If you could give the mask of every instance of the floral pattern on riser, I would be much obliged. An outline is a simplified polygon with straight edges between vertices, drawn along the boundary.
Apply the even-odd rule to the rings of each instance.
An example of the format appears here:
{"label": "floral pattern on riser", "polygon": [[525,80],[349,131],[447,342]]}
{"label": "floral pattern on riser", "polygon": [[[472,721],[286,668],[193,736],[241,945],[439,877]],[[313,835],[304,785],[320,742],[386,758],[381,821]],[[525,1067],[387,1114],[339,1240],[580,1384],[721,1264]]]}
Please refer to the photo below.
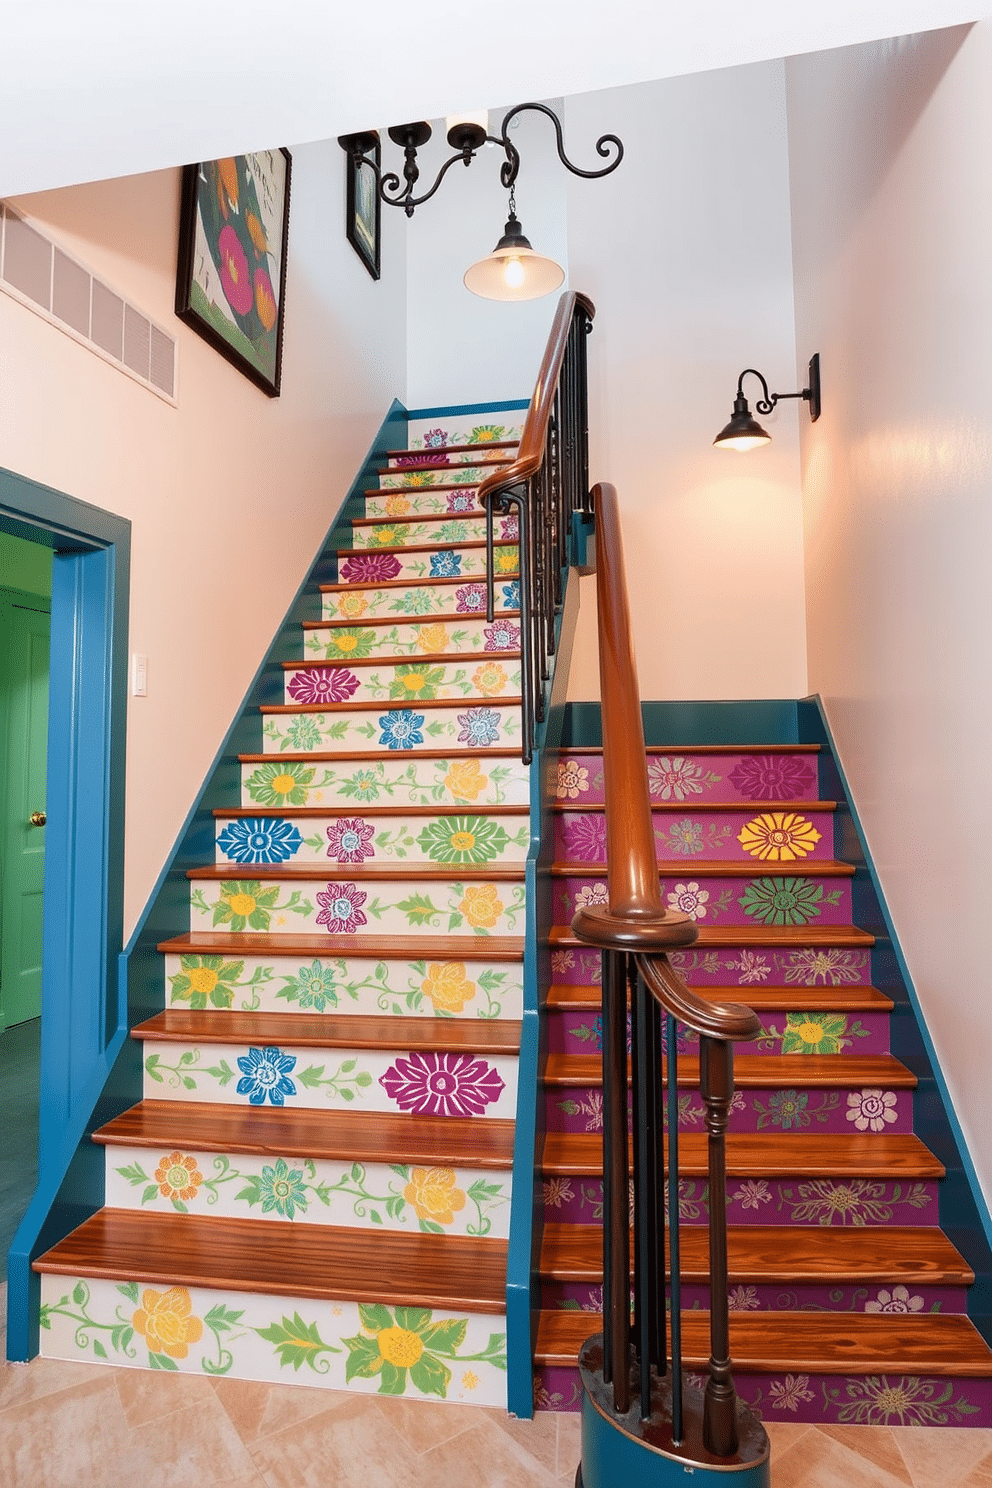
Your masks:
{"label": "floral pattern on riser", "polygon": [[[344,665],[353,660],[382,655],[392,656],[451,653],[496,652],[513,648],[508,644],[511,633],[507,626],[490,626],[484,617],[467,616],[462,619],[362,626],[328,626],[307,631],[304,648],[307,659],[329,661]],[[511,621],[517,630],[519,643],[519,620],[514,617]]]}
{"label": "floral pattern on riser", "polygon": [[[649,789],[652,800],[686,804],[687,812],[695,802],[767,801],[773,810],[778,802],[810,801],[817,798],[816,755],[802,754],[709,753],[694,755],[690,750],[662,755],[651,753],[648,758]],[[601,754],[575,755],[564,752],[558,761],[556,799],[586,805],[603,804],[605,787]]]}
{"label": "floral pattern on riser", "polygon": [[[730,810],[695,816],[656,812],[652,819],[658,860],[685,860],[687,872],[692,862],[735,859],[756,860],[763,864],[801,866],[804,859],[833,857],[833,817],[830,813],[789,809],[742,813]],[[606,821],[604,812],[567,812],[556,817],[556,860],[564,862],[606,864]]]}
{"label": "floral pattern on riser", "polygon": [[[784,1224],[834,1226],[936,1225],[938,1221],[938,1186],[935,1182],[910,1180],[899,1182],[860,1178],[788,1179],[776,1180],[755,1177],[727,1179],[727,1216],[729,1224]],[[591,1177],[545,1177],[543,1184],[545,1222],[602,1225],[602,1179]],[[679,1186],[679,1210],[684,1224],[706,1224],[709,1215],[708,1188],[704,1179],[681,1179]]]}
{"label": "floral pattern on riser", "polygon": [[[734,1091],[727,1129],[731,1132],[773,1131],[794,1134],[799,1140],[806,1131],[841,1134],[903,1133],[913,1131],[912,1091],[891,1091],[873,1088],[846,1090],[760,1088]],[[597,1087],[557,1087],[546,1091],[545,1106],[548,1129],[570,1132],[602,1131],[602,1089]],[[698,1092],[686,1091],[679,1094],[679,1130],[705,1132],[705,1106]]]}
{"label": "floral pattern on riser", "polygon": [[[384,581],[380,578],[363,587],[356,582],[354,589],[334,590],[322,594],[321,618],[325,620],[346,620],[357,622],[364,617],[377,618],[406,615],[412,616],[449,614],[480,615],[486,612],[485,580],[473,579],[460,583],[398,585],[394,588],[377,588],[376,584]],[[519,606],[519,582],[511,576],[497,586],[496,611],[517,610]]]}
{"label": "floral pattern on riser", "polygon": [[214,1216],[393,1230],[507,1238],[509,1225],[510,1175],[481,1170],[334,1161],[246,1154],[113,1146],[106,1150],[106,1203],[111,1207],[199,1213]]}
{"label": "floral pattern on riser", "polygon": [[215,1042],[202,1046],[179,1041],[154,1045],[144,1042],[144,1098],[149,1099],[200,1102],[324,1110],[330,1107],[422,1115],[513,1119],[515,1113],[517,1066],[515,1057],[436,1052],[322,1049],[304,1046],[249,1046]]}
{"label": "floral pattern on riser", "polygon": [[316,1300],[204,1288],[171,1287],[47,1275],[41,1281],[41,1352],[44,1357],[213,1375],[278,1384],[285,1383],[506,1407],[505,1318],[346,1302]]}
{"label": "floral pattern on riser", "polygon": [[482,446],[494,442],[520,441],[527,409],[515,409],[507,411],[480,411],[409,419],[407,430],[407,447],[416,450],[442,450],[448,446],[469,445]]}
{"label": "floral pattern on riser", "polygon": [[168,954],[165,966],[168,1005],[208,1011],[215,1010],[372,1015],[518,1019],[522,1013],[522,964],[474,961],[385,960],[356,957],[224,957],[205,954]]}
{"label": "floral pattern on riser", "polygon": [[[474,515],[470,512],[454,514],[444,521],[419,520],[407,518],[400,522],[391,517],[378,518],[371,526],[353,526],[352,547],[358,551],[405,546],[485,541],[487,533],[486,517],[482,514]],[[497,541],[515,541],[519,533],[518,519],[513,515],[496,518],[495,537]]]}
{"label": "floral pattern on riser", "polygon": [[[849,1054],[874,1055],[889,1053],[889,1015],[885,1013],[852,1014],[813,1010],[782,1013],[761,1012],[762,1032],[756,1040],[734,1044],[738,1054],[775,1056],[785,1053]],[[548,1023],[549,1053],[586,1054],[602,1051],[601,1015],[594,1010],[549,1009]],[[698,1052],[699,1038],[679,1024],[678,1047],[689,1052]]]}
{"label": "floral pattern on riser", "polygon": [[345,714],[313,712],[267,714],[263,723],[263,752],[270,755],[285,752],[330,752],[345,756],[371,751],[503,746],[520,745],[520,707],[507,704],[492,706],[466,698],[464,710],[433,707],[428,702],[416,708],[369,706]]}
{"label": "floral pattern on riser", "polygon": [[[871,982],[870,951],[850,948],[817,947],[783,950],[765,946],[715,950],[674,951],[668,955],[671,963],[689,985],[748,986],[869,986]],[[554,982],[578,985],[599,985],[601,977],[601,959],[599,951],[576,948],[552,952],[552,974]]]}
{"label": "floral pattern on riser", "polygon": [[[660,887],[667,908],[687,914],[700,925],[757,926],[769,927],[850,924],[852,916],[850,880],[827,877],[807,878],[798,873],[742,878],[693,879],[687,871],[684,877],[662,877]],[[605,879],[570,877],[557,880],[554,892],[555,921],[559,925],[568,926],[577,910],[590,905],[608,904],[608,888]]]}
{"label": "floral pattern on riser", "polygon": [[[759,1375],[735,1371],[734,1382],[739,1398],[764,1420],[882,1426],[984,1426],[992,1417],[992,1381],[920,1376]],[[577,1370],[545,1368],[535,1378],[535,1405],[542,1410],[577,1411],[581,1405],[581,1389]],[[700,1376],[690,1376],[694,1384],[701,1385]]]}
{"label": "floral pattern on riser", "polygon": [[385,491],[397,489],[406,491],[412,488],[428,488],[436,486],[465,485],[475,487],[479,481],[478,466],[462,466],[453,465],[438,469],[428,469],[413,467],[387,469],[380,473],[377,484],[380,490]]}
{"label": "floral pattern on riser", "polygon": [[382,517],[389,518],[424,515],[456,515],[467,514],[476,515],[483,513],[476,496],[477,487],[473,484],[450,491],[428,487],[406,491],[394,490],[377,494],[366,493],[364,515],[368,518]]}
{"label": "floral pattern on riser", "polygon": [[326,931],[329,953],[340,952],[348,945],[359,945],[363,936],[402,935],[426,929],[448,934],[522,934],[525,893],[523,884],[469,881],[373,881],[360,888],[355,882],[329,877],[326,883],[316,880],[295,884],[287,880],[204,880],[191,885],[191,931],[220,929],[228,933],[258,932],[275,935]]}
{"label": "floral pattern on riser", "polygon": [[[363,553],[350,548],[339,553],[339,582],[367,586],[407,578],[413,579],[483,577],[487,574],[486,547],[482,545],[440,549],[435,552],[400,548],[394,551],[374,550]],[[519,557],[517,547],[511,544],[501,544],[494,548],[494,570],[496,575],[508,579],[517,575]]]}
{"label": "floral pattern on riser", "polygon": [[275,817],[219,818],[216,824],[216,862],[234,864],[319,863],[350,864],[406,861],[412,863],[457,863],[524,862],[530,839],[528,818],[517,816],[500,817],[471,814],[407,817],[400,812],[397,816],[365,818],[359,812],[331,818],[295,820]]}
{"label": "floral pattern on riser", "polygon": [[[879,1313],[963,1313],[966,1309],[967,1291],[963,1288],[914,1284],[909,1287],[891,1283],[887,1285],[826,1287],[810,1285],[787,1287],[780,1285],[730,1285],[729,1301],[730,1311],[797,1311]],[[542,1304],[546,1309],[602,1312],[602,1288],[579,1283],[545,1284],[542,1289]],[[710,1294],[707,1286],[682,1283],[683,1310],[709,1310]]]}
{"label": "floral pattern on riser", "polygon": [[[520,696],[520,668],[518,659],[503,661],[496,655],[489,657],[473,657],[463,662],[389,661],[384,659],[374,666],[362,665],[353,670],[347,664],[310,666],[284,672],[284,702],[288,705],[326,705],[353,701],[357,707],[370,700],[380,703],[413,704],[439,699],[464,698],[475,703],[492,696]],[[491,628],[503,637],[519,642],[519,626],[507,620],[500,620]]]}
{"label": "floral pattern on riser", "polygon": [[242,806],[256,805],[279,808],[354,804],[356,811],[367,805],[420,806],[439,804],[479,808],[492,805],[527,804],[529,795],[529,768],[518,758],[494,755],[481,757],[415,761],[391,758],[387,752],[381,760],[356,762],[346,761],[341,765],[277,759],[271,763],[256,763],[242,765]]}

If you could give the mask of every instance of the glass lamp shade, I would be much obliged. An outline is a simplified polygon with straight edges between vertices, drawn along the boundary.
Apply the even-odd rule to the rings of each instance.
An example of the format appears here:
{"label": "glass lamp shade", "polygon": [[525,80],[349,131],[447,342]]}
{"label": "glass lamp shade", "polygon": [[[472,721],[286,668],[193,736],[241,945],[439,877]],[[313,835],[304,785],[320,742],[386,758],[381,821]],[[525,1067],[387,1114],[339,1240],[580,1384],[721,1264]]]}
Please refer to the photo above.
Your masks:
{"label": "glass lamp shade", "polygon": [[521,230],[518,220],[512,215],[506,225],[505,233],[491,253],[471,266],[464,275],[465,286],[473,293],[481,297],[501,301],[521,301],[537,298],[553,292],[564,282],[564,271],[558,263],[535,252]]}
{"label": "glass lamp shade", "polygon": [[763,427],[752,417],[746,399],[739,395],[735,400],[732,418],[716,437],[713,442],[715,447],[746,452],[772,441],[771,437]]}

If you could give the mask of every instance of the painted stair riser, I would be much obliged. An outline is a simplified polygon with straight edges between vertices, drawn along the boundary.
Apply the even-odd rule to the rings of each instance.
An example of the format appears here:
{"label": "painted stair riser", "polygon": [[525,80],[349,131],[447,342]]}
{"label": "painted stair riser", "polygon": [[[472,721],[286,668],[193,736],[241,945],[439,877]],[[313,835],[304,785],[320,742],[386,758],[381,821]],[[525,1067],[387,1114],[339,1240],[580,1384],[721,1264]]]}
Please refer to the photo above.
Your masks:
{"label": "painted stair riser", "polygon": [[[480,479],[479,467],[451,465],[440,469],[409,467],[402,469],[387,469],[380,472],[377,481],[378,488],[383,491],[399,489],[406,492],[413,488],[429,488],[435,486],[463,485],[476,487]],[[489,463],[494,471],[497,467],[495,460]]]}
{"label": "painted stair riser", "polygon": [[[741,860],[776,871],[801,872],[804,860],[834,858],[834,813],[788,809],[743,812],[730,809],[691,816],[656,810],[652,818],[658,859],[670,870],[676,864],[688,874],[695,864],[713,860]],[[606,864],[606,823],[605,812],[566,812],[555,818],[555,859],[561,863]]]}
{"label": "painted stair riser", "polygon": [[437,465],[445,467],[458,467],[466,465],[490,465],[496,462],[509,463],[515,458],[515,449],[506,447],[508,441],[499,441],[498,447],[490,448],[483,444],[476,444],[471,447],[436,447],[417,452],[400,452],[392,454],[387,460],[387,470],[421,469],[426,465]]}
{"label": "painted stair riser", "polygon": [[[865,949],[840,947],[777,948],[770,946],[671,951],[668,958],[689,986],[777,987],[790,985],[831,987],[871,986],[871,952]],[[577,947],[551,952],[553,982],[578,985],[599,986],[601,982],[601,956],[597,950]]]}
{"label": "painted stair riser", "polygon": [[[484,579],[488,572],[486,547],[469,545],[430,552],[422,549],[359,552],[353,549],[343,550],[339,553],[338,582],[367,586],[405,578],[414,579],[449,578]],[[494,571],[497,578],[509,580],[517,577],[519,556],[516,545],[501,544],[494,549]]]}
{"label": "painted stair riser", "polygon": [[381,518],[396,519],[409,517],[439,515],[466,516],[485,515],[477,497],[477,485],[471,484],[455,490],[434,489],[430,488],[402,490],[380,493],[367,492],[364,501],[364,514],[366,518]]}
{"label": "painted stair riser", "polygon": [[[503,696],[520,697],[521,677],[519,657],[505,660],[495,655],[487,658],[476,657],[448,662],[392,661],[386,658],[374,665],[350,666],[313,666],[285,670],[284,701],[287,705],[325,705],[353,701],[356,707],[371,702],[414,706],[438,699],[463,699],[476,703]],[[519,626],[507,621],[497,622],[504,639],[515,638],[519,645]]]}
{"label": "painted stair riser", "polygon": [[[810,1130],[841,1135],[861,1131],[911,1132],[914,1128],[912,1091],[875,1088],[836,1090],[770,1087],[734,1091],[727,1128],[729,1132],[779,1131],[793,1134],[800,1143],[805,1131]],[[547,1130],[571,1132],[602,1131],[603,1121],[603,1096],[601,1086],[547,1087],[544,1093]],[[686,1090],[679,1093],[679,1129],[685,1131],[705,1131],[705,1106],[698,1091]]]}
{"label": "painted stair riser", "polygon": [[[730,1178],[727,1182],[727,1223],[733,1225],[762,1224],[880,1227],[891,1225],[937,1226],[938,1222],[938,1183],[927,1180],[893,1180],[853,1178],[801,1178],[770,1179],[757,1175],[747,1178]],[[546,1222],[602,1226],[603,1200],[601,1176],[543,1178],[544,1214]],[[681,1178],[679,1185],[679,1213],[685,1224],[706,1224],[709,1218],[708,1184],[704,1178]]]}
{"label": "painted stair riser", "polygon": [[[992,1418],[992,1381],[926,1376],[886,1375],[747,1374],[735,1369],[734,1382],[738,1397],[765,1421],[878,1426],[986,1426]],[[579,1411],[582,1393],[577,1369],[543,1368],[535,1375],[535,1404],[539,1410]],[[690,1379],[700,1387],[706,1386],[702,1376],[690,1375]]]}
{"label": "painted stair riser", "polygon": [[459,1053],[324,1049],[307,1046],[250,1046],[232,1043],[155,1042],[143,1041],[144,1093],[146,1099],[185,1101],[322,1110],[329,1106],[374,1112],[513,1119],[516,1105],[517,1060],[509,1055],[488,1057]]}
{"label": "painted stair riser", "polygon": [[317,879],[295,884],[287,880],[204,880],[191,885],[191,931],[219,929],[232,934],[259,932],[270,935],[327,932],[329,955],[355,946],[361,955],[361,940],[367,936],[406,935],[434,931],[442,934],[511,935],[523,933],[525,891],[522,883],[481,882],[467,874],[463,881],[366,881],[364,888],[340,875],[323,883]]}
{"label": "painted stair riser", "polygon": [[340,765],[325,762],[279,761],[242,765],[241,805],[273,808],[333,806],[361,809],[365,806],[409,806],[454,805],[476,810],[491,806],[528,804],[529,793],[529,768],[517,757],[492,754],[480,757],[414,761],[392,758],[387,754],[382,760],[346,761]]}
{"label": "painted stair riser", "polygon": [[[966,1311],[967,1293],[965,1288],[914,1283],[905,1286],[889,1283],[868,1286],[847,1284],[835,1286],[731,1284],[729,1291],[730,1311],[806,1311],[856,1313],[962,1313]],[[542,1286],[542,1309],[602,1312],[602,1284],[544,1282]],[[710,1290],[707,1285],[682,1283],[682,1310],[709,1310]]]}
{"label": "painted stair riser", "polygon": [[483,454],[492,443],[518,442],[521,438],[527,411],[526,407],[509,410],[480,410],[411,418],[407,424],[406,443],[408,449],[440,451],[450,446],[478,446]]}
{"label": "painted stair riser", "polygon": [[259,1219],[354,1228],[508,1238],[511,1176],[472,1168],[448,1168],[307,1159],[299,1156],[258,1155],[170,1148],[111,1146],[106,1149],[106,1204],[112,1207],[166,1213],[174,1211],[207,1214],[217,1217]]}
{"label": "painted stair riser", "polygon": [[453,1018],[518,1019],[522,1016],[523,988],[522,964],[470,960],[400,960],[357,957],[245,955],[241,957],[170,953],[164,958],[168,1006],[208,1011],[214,1010],[402,1016]]}
{"label": "painted stair riser", "polygon": [[[385,581],[380,576],[365,585],[355,581],[354,587],[327,591],[322,594],[321,618],[328,621],[345,620],[355,623],[364,618],[377,619],[405,616],[423,616],[457,614],[468,616],[486,615],[487,610],[486,583],[477,579],[447,583],[399,583],[387,588],[376,587]],[[519,580],[513,575],[508,575],[496,586],[495,607],[497,612],[520,609]],[[371,565],[377,570],[392,567],[385,560],[390,555],[384,555],[383,561]]]}
{"label": "painted stair riser", "polygon": [[523,863],[531,840],[527,817],[471,814],[405,817],[400,809],[395,816],[364,818],[359,811],[331,818],[298,820],[270,817],[217,819],[215,860],[219,864],[325,863],[329,860],[340,866],[363,863],[396,862],[454,864]]}
{"label": "painted stair riser", "polygon": [[[754,1041],[736,1043],[734,1047],[737,1054],[777,1056],[783,1054],[841,1054],[878,1055],[890,1052],[889,1014],[835,1012],[798,1009],[784,1013],[761,1012],[762,1032]],[[591,1054],[602,1050],[601,1013],[595,1009],[550,1008],[547,1019],[549,1052],[561,1054]],[[700,1037],[679,1024],[677,1046],[682,1051],[698,1054]]]}
{"label": "painted stair riser", "polygon": [[[487,535],[487,523],[484,515],[459,514],[441,521],[427,519],[418,521],[414,518],[397,519],[391,516],[378,519],[370,526],[352,526],[352,547],[358,551],[369,551],[382,548],[484,541]],[[519,537],[519,521],[515,514],[495,518],[494,535],[496,542],[516,542]]]}
{"label": "painted stair riser", "polygon": [[[694,804],[715,802],[767,802],[770,810],[784,809],[778,804],[819,799],[816,756],[806,753],[696,753],[686,750],[662,755],[653,753],[648,756],[649,789],[652,800],[684,804],[688,813]],[[585,805],[602,804],[605,798],[602,754],[570,754],[564,750],[557,766],[557,800]]]}
{"label": "painted stair riser", "polygon": [[41,1351],[44,1357],[228,1377],[277,1384],[297,1384],[370,1394],[382,1393],[506,1408],[505,1318],[251,1293],[209,1288],[164,1287],[48,1274],[41,1279]]}
{"label": "painted stair riser", "polygon": [[521,732],[521,711],[519,705],[478,703],[466,698],[464,709],[455,707],[441,708],[428,703],[415,707],[379,706],[357,707],[349,713],[293,712],[266,715],[263,724],[263,752],[267,754],[292,753],[332,753],[345,757],[372,751],[460,748],[519,748]]}
{"label": "painted stair riser", "polygon": [[[800,871],[728,878],[693,878],[689,865],[678,877],[665,870],[659,883],[666,907],[689,915],[701,926],[760,926],[764,927],[850,925],[852,914],[850,880],[828,877],[805,878]],[[557,925],[568,926],[579,908],[610,902],[605,873],[603,878],[567,877],[557,879],[554,891],[554,920]]]}
{"label": "painted stair riser", "polygon": [[[329,626],[307,630],[304,648],[307,660],[332,661],[343,665],[372,656],[394,657],[449,654],[487,653],[513,649],[509,644],[511,633],[507,623],[489,625],[483,616],[466,618],[369,626]],[[507,617],[518,633],[519,646],[519,618]]]}

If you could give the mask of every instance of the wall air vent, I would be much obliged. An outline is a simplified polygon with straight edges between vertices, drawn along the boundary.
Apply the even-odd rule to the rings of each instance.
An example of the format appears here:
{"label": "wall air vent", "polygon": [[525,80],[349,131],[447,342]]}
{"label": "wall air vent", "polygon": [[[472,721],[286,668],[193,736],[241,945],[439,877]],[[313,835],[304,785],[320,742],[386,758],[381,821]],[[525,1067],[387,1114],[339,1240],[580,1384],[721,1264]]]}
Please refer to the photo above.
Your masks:
{"label": "wall air vent", "polygon": [[0,289],[164,400],[176,406],[178,347],[175,338],[44,234],[7,203],[0,203]]}

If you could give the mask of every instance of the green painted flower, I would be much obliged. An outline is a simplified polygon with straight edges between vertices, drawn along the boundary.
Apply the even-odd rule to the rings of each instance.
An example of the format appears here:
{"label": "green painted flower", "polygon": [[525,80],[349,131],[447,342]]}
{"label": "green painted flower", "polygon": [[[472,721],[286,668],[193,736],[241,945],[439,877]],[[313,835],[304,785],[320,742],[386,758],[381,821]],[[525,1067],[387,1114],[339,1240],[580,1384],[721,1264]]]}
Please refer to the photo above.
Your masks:
{"label": "green painted flower", "polygon": [[441,543],[456,542],[461,542],[469,537],[471,530],[468,523],[464,521],[449,521],[438,525],[433,534],[434,540]]}
{"label": "green painted flower", "polygon": [[318,749],[322,743],[320,727],[317,718],[309,714],[300,714],[293,717],[287,728],[283,747],[290,746],[300,751],[308,751]]}
{"label": "green painted flower", "polygon": [[767,1111],[762,1107],[755,1105],[761,1112],[757,1124],[758,1130],[768,1125],[780,1128],[784,1131],[809,1126],[811,1119],[805,1110],[809,1100],[807,1093],[794,1090],[784,1090],[771,1093],[769,1097]]}
{"label": "green painted flower", "polygon": [[316,770],[299,762],[263,764],[246,780],[246,787],[251,799],[265,805],[280,807],[306,805],[308,792],[307,788],[313,781]]}
{"label": "green painted flower", "polygon": [[217,1008],[231,1008],[235,990],[244,971],[244,960],[226,962],[220,957],[189,954],[180,956],[180,972],[169,977],[171,988],[170,1002],[188,1002],[192,1009],[205,1009],[209,1004]]}
{"label": "green painted flower", "polygon": [[307,1203],[302,1170],[289,1168],[284,1159],[278,1158],[274,1166],[263,1166],[260,1181],[260,1190],[263,1214],[274,1211],[287,1218],[294,1219],[297,1207],[303,1212],[307,1211]]}
{"label": "green painted flower", "polygon": [[433,591],[425,589],[411,589],[394,601],[389,608],[391,612],[414,614],[424,614],[442,608]]}
{"label": "green painted flower", "polygon": [[844,1014],[813,1012],[788,1012],[781,1053],[837,1054],[852,1041],[847,1036],[848,1018]]}
{"label": "green painted flower", "polygon": [[506,426],[487,425],[473,427],[466,441],[467,444],[477,444],[503,441]]}
{"label": "green painted flower", "polygon": [[404,1395],[408,1380],[422,1394],[446,1398],[452,1375],[444,1359],[466,1362],[488,1362],[505,1371],[505,1334],[491,1334],[487,1348],[480,1354],[459,1356],[457,1351],[465,1343],[467,1319],[452,1318],[432,1321],[432,1312],[426,1309],[397,1306],[393,1313],[383,1304],[360,1304],[358,1309],[363,1332],[353,1337],[340,1339],[349,1352],[346,1367],[346,1380],[380,1378],[379,1394]]}
{"label": "green painted flower", "polygon": [[356,771],[349,779],[342,782],[341,791],[343,795],[367,802],[376,800],[380,794],[381,777],[380,772],[374,768],[369,768]]}
{"label": "green painted flower", "polygon": [[507,834],[500,823],[483,817],[467,817],[446,817],[427,825],[417,839],[418,844],[431,860],[440,863],[483,863],[493,860],[505,849],[509,841]]}
{"label": "green painted flower", "polygon": [[348,628],[332,628],[326,643],[325,656],[329,659],[347,659],[368,657],[373,651],[377,637],[377,630],[370,628],[346,627]]}
{"label": "green painted flower", "polygon": [[229,881],[221,883],[220,898],[213,908],[213,926],[226,925],[234,932],[241,932],[248,928],[266,933],[269,929],[270,913],[278,898],[280,885],[273,884],[263,889],[261,883],[256,881]]}
{"label": "green painted flower", "polygon": [[437,697],[438,691],[444,680],[444,667],[412,663],[396,665],[394,679],[390,684],[389,693],[390,699],[401,699],[411,701],[433,699]]}
{"label": "green painted flower", "polygon": [[323,965],[319,959],[314,959],[310,966],[301,966],[295,976],[288,977],[284,987],[277,993],[277,997],[298,1002],[301,1008],[312,1008],[321,1013],[328,1007],[338,1006],[338,996],[330,967]]}
{"label": "green painted flower", "polygon": [[805,878],[766,878],[751,882],[738,902],[748,917],[761,924],[777,926],[804,925],[821,914],[820,903],[823,897],[823,886]]}

